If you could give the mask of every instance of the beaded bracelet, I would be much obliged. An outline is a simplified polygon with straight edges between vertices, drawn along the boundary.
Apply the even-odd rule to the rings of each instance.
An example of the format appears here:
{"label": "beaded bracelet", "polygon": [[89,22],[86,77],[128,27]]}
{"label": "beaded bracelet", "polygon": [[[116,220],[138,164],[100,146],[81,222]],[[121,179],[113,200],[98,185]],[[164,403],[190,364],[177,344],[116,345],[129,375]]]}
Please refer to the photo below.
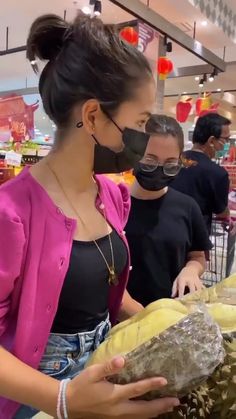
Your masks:
{"label": "beaded bracelet", "polygon": [[60,382],[58,397],[57,402],[57,419],[63,419],[61,413],[61,401],[62,391],[63,381]]}
{"label": "beaded bracelet", "polygon": [[57,418],[60,419],[68,419],[67,405],[66,400],[66,392],[67,386],[70,381],[70,379],[65,379],[60,382],[59,393],[58,392],[57,408]]}

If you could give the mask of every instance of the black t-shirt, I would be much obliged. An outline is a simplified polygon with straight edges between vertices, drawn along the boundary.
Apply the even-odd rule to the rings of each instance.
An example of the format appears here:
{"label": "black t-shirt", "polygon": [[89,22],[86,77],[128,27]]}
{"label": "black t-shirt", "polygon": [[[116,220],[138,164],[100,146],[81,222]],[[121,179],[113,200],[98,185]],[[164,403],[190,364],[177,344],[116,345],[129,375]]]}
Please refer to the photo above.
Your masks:
{"label": "black t-shirt", "polygon": [[[60,296],[58,308],[51,331],[55,333],[61,333],[70,334],[92,330],[102,321],[105,319],[108,313],[108,300],[109,292],[108,269],[94,242],[73,241],[69,267],[64,282]],[[126,265],[128,256],[126,247],[123,241],[114,230],[111,234],[111,238],[114,256],[114,260],[115,270],[118,275],[122,273]],[[96,240],[110,266],[112,262],[110,245],[108,236]]]}
{"label": "black t-shirt", "polygon": [[211,246],[209,240],[207,230],[200,209],[193,199],[179,192],[169,188],[168,192],[160,198],[155,200],[143,200],[132,198],[131,213],[126,228],[126,233],[130,248],[131,254],[131,262],[133,267],[128,284],[128,290],[132,296],[145,306],[151,302],[161,298],[170,298],[172,291],[172,286],[175,279],[186,264],[188,253],[192,251],[202,251],[209,250]]}
{"label": "black t-shirt", "polygon": [[184,153],[184,157],[188,160],[188,168],[182,168],[180,172],[171,185],[175,189],[192,197],[199,205],[206,223],[209,233],[210,233],[213,214],[220,214],[226,209],[228,204],[229,182],[228,174],[225,169],[215,163],[216,162],[211,161],[209,157],[203,153],[191,150]]}

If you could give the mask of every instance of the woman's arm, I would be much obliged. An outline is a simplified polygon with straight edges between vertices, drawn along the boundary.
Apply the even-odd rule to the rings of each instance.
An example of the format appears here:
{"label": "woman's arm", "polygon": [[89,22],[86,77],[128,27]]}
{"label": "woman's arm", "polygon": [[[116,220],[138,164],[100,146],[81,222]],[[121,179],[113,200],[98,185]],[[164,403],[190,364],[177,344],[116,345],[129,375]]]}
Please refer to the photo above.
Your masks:
{"label": "woman's arm", "polygon": [[204,273],[206,266],[205,252],[201,251],[193,251],[188,254],[187,260],[188,260],[184,269],[188,269],[190,273],[190,269],[193,273],[196,273],[199,277]]}
{"label": "woman's arm", "polygon": [[56,410],[59,387],[59,382],[52,378],[39,372],[28,366],[9,353],[4,348],[0,347],[0,394],[1,396],[35,408],[43,411],[55,417],[56,417]]}
{"label": "woman's arm", "polygon": [[[125,361],[123,358],[119,357],[103,364],[95,365],[86,369],[68,384],[66,396],[67,400],[67,406],[70,419],[81,417],[104,417],[108,416],[113,417],[117,417],[117,411],[122,418],[127,414],[134,418],[139,417],[139,413],[143,418],[155,417],[159,414],[169,411],[179,404],[178,400],[173,398],[165,398],[149,402],[134,401],[129,400],[153,390],[157,390],[166,385],[166,380],[161,378],[153,378],[126,385],[115,385],[105,380],[106,377],[116,374],[124,367]],[[33,369],[20,361],[0,346],[0,395],[4,397],[18,402],[21,404],[29,405],[50,415],[57,417],[56,408],[60,382]],[[91,393],[93,396],[91,400]]]}
{"label": "woman's arm", "polygon": [[185,289],[188,288],[189,292],[192,293],[202,288],[203,288],[203,284],[200,278],[203,273],[204,273],[205,269],[206,260],[205,259],[205,253],[201,251],[194,251],[189,253],[187,258],[187,262],[185,266],[181,271],[175,281],[173,285],[172,292],[172,298],[178,297],[182,298],[185,292]]}
{"label": "woman's arm", "polygon": [[126,320],[139,312],[143,310],[144,307],[138,302],[131,297],[127,290],[125,290],[125,292],[123,296],[122,304],[120,310],[118,318],[119,321],[123,321]]}

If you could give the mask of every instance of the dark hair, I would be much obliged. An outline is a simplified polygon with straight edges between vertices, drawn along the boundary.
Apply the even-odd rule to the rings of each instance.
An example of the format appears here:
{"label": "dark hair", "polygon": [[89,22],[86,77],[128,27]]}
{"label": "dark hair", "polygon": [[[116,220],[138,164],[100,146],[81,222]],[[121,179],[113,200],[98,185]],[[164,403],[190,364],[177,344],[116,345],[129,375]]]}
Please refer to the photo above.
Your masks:
{"label": "dark hair", "polygon": [[216,113],[210,113],[198,118],[193,134],[193,136],[192,141],[194,145],[196,143],[204,145],[208,140],[211,136],[213,136],[218,139],[219,139],[222,133],[222,127],[226,125],[230,125],[231,121],[228,119]]}
{"label": "dark hair", "polygon": [[161,115],[153,114],[148,121],[145,128],[147,133],[151,135],[162,135],[166,136],[170,135],[177,139],[180,150],[181,154],[182,153],[184,146],[184,134],[182,129],[179,123],[173,118],[165,115]]}
{"label": "dark hair", "polygon": [[42,72],[39,83],[39,88],[45,111],[50,118],[60,127],[66,127],[70,121],[71,114],[74,106],[92,98],[98,99],[105,110],[112,114],[122,102],[131,98],[134,94],[134,90],[144,80],[152,76],[152,72],[148,62],[142,53],[136,48],[121,40],[117,28],[113,25],[104,24],[100,19],[87,16],[80,12],[73,23],[69,24],[61,18],[55,15],[48,15],[42,16],[35,20],[31,27],[27,42],[27,56],[36,72],[38,72],[37,59],[49,61]]}

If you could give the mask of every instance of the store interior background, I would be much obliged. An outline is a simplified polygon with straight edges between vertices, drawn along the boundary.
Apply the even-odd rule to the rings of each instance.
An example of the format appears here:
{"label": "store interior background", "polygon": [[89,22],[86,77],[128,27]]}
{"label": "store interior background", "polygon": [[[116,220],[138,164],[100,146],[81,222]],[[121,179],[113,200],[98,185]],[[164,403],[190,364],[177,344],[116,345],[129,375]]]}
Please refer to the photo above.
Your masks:
{"label": "store interior background", "polygon": [[[196,39],[220,58],[225,54],[225,59],[227,63],[226,72],[219,74],[212,83],[206,82],[203,88],[199,88],[199,81],[194,80],[197,75],[201,78],[202,74],[186,77],[168,78],[165,83],[163,112],[175,117],[176,103],[184,92],[197,94],[193,98],[203,91],[212,91],[217,92],[212,95],[213,101],[220,103],[219,112],[232,120],[232,128],[236,138],[236,38],[229,37],[217,23],[213,24],[198,8],[193,6],[194,0],[165,0],[161,2],[156,0],[150,0],[148,6],[175,25],[192,38],[194,29],[194,22],[196,22]],[[6,2],[2,2],[0,14],[0,51],[6,49],[6,27],[9,28],[8,48],[14,48],[25,44],[30,24],[40,14],[53,12],[62,16],[66,13],[66,17],[69,21],[75,16],[76,10],[88,6],[89,0],[70,1],[66,0],[42,0],[36,4],[34,1],[23,0],[16,6],[15,0],[9,0]],[[0,97],[10,93],[19,92],[23,93],[25,101],[30,104],[39,100],[39,94],[27,94],[37,90],[38,77],[34,74],[29,63],[25,60],[25,51],[9,55],[0,56]],[[172,60],[175,69],[191,66],[197,66],[206,63],[173,42],[173,51],[167,56]],[[45,115],[40,102],[40,107],[35,113],[35,121],[36,135],[35,140],[44,141],[45,136],[50,138],[47,143],[52,141],[55,126]],[[133,16],[116,6],[108,0],[102,0],[102,19],[106,22],[119,23],[132,20]],[[186,145],[188,141],[188,132],[193,128],[195,116],[194,112],[183,125]],[[236,26],[236,0],[224,0],[223,2],[235,16],[235,28]],[[154,45],[150,58],[155,62],[156,50]],[[147,4],[147,0],[142,2]]]}

